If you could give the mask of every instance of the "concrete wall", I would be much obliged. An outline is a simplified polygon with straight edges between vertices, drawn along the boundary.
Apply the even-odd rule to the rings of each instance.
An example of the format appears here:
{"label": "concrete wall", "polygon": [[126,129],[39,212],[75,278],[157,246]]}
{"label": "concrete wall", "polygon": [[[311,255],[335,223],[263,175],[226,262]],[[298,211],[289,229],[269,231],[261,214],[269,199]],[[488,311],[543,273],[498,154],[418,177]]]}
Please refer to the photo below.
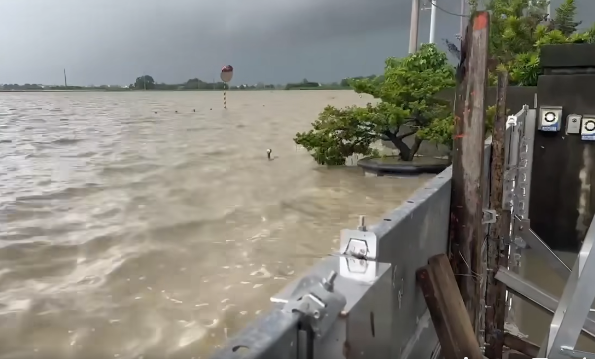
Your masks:
{"label": "concrete wall", "polygon": [[562,132],[554,133],[537,131],[535,139],[531,188],[532,193],[545,194],[538,196],[530,196],[530,211],[531,227],[552,249],[575,252],[579,250],[594,213],[595,205],[595,194],[591,189],[592,182],[595,177],[595,143],[588,141],[582,141],[580,135],[565,134],[566,118],[567,114],[595,114],[595,97],[591,88],[595,82],[595,75],[581,74],[577,75],[544,75],[539,78],[538,87],[538,106],[563,106]]}

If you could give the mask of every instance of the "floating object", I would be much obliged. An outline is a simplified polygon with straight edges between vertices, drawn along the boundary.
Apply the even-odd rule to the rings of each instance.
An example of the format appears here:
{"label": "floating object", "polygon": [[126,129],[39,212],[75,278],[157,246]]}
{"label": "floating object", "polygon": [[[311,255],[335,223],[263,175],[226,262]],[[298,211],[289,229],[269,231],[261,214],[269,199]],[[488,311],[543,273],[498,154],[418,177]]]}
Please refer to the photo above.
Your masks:
{"label": "floating object", "polygon": [[271,149],[267,149],[267,157],[270,161],[271,158],[272,149],[271,151]]}
{"label": "floating object", "polygon": [[233,76],[233,68],[231,65],[227,65],[222,68],[220,76],[221,79],[224,84],[224,108],[227,109],[226,104],[226,90],[228,85],[227,85],[231,80]]}

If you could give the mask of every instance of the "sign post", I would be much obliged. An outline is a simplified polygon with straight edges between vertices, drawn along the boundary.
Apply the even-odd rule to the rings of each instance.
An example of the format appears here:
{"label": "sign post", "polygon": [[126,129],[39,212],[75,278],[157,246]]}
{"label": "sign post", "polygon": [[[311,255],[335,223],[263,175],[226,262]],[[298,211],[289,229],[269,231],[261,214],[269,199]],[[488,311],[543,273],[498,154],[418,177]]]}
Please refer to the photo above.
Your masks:
{"label": "sign post", "polygon": [[224,84],[224,95],[223,93],[224,99],[224,109],[227,109],[226,102],[226,90],[228,86],[228,83],[232,80],[233,76],[233,68],[231,65],[227,65],[222,68],[220,76],[221,80]]}

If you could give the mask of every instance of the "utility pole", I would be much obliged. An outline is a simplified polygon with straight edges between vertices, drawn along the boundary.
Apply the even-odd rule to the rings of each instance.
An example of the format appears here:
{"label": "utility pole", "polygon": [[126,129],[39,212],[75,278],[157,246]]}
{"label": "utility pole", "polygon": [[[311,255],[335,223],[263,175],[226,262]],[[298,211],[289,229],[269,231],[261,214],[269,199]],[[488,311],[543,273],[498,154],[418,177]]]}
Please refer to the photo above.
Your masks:
{"label": "utility pole", "polygon": [[466,4],[467,0],[461,0],[460,19],[460,29],[459,33],[462,41],[463,38],[464,40],[465,28],[465,22],[466,8]]}
{"label": "utility pole", "polygon": [[485,124],[487,101],[489,19],[488,12],[483,11],[476,14],[469,25],[468,36],[461,51],[465,55],[461,60],[461,72],[457,80],[458,84],[456,93],[454,125],[455,131],[452,168],[450,250],[462,297],[477,334],[482,326],[480,322],[480,314],[484,308],[480,308],[480,300],[483,296],[480,283],[484,271],[482,265],[482,247],[485,234],[482,222],[483,212],[483,173]]}
{"label": "utility pole", "polygon": [[439,1],[437,0],[430,0],[431,4],[431,11],[430,28],[429,43],[433,44],[435,43],[436,25],[436,18],[437,12],[436,1]]}
{"label": "utility pole", "polygon": [[552,18],[551,17],[551,4],[552,3],[548,2],[547,9],[548,19]]}
{"label": "utility pole", "polygon": [[64,67],[63,71],[64,77],[64,85],[65,87],[69,86],[67,84],[67,80],[66,71]]}
{"label": "utility pole", "polygon": [[417,51],[418,43],[418,38],[419,16],[419,9],[420,7],[419,0],[412,0],[412,6],[410,26],[409,52],[410,54]]}

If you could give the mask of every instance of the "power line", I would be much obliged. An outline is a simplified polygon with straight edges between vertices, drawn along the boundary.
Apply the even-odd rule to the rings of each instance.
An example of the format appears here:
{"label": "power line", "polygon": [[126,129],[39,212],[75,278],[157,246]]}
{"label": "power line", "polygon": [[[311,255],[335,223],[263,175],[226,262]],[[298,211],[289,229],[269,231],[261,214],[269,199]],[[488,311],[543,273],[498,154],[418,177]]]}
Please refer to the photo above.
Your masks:
{"label": "power line", "polygon": [[453,16],[462,17],[470,17],[470,15],[469,15],[454,13],[444,9],[436,4],[435,1],[432,0],[428,2],[430,2],[432,6],[434,6],[439,10],[445,13]]}

